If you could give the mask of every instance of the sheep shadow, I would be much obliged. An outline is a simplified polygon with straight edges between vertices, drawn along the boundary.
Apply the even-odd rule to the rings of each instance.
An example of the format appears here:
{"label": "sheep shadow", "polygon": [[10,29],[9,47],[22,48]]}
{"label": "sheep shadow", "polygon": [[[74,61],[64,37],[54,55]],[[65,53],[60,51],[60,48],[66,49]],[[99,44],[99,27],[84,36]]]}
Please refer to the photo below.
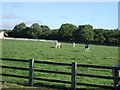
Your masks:
{"label": "sheep shadow", "polygon": [[49,48],[56,48],[52,46],[52,47]]}
{"label": "sheep shadow", "polygon": [[72,50],[72,52],[80,52],[80,50]]}

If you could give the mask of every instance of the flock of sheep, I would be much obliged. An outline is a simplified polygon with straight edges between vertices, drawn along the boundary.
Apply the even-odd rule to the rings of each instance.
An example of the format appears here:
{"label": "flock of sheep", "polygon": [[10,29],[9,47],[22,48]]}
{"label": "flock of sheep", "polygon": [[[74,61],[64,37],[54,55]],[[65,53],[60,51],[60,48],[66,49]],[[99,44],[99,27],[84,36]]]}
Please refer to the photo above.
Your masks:
{"label": "flock of sheep", "polygon": [[[56,41],[55,44],[55,48],[62,48],[62,44],[60,42]],[[89,45],[87,43],[85,46],[85,52],[90,52]],[[73,41],[73,49],[75,47],[75,43]]]}

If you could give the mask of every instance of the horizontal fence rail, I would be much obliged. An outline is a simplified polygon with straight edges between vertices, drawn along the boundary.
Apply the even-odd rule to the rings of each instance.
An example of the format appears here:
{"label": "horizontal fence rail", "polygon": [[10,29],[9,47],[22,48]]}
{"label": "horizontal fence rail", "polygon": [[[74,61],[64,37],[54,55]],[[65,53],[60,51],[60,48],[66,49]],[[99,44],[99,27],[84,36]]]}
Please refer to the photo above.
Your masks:
{"label": "horizontal fence rail", "polygon": [[[71,66],[73,64],[60,63],[53,62],[43,61],[36,61],[33,63],[37,63],[48,64],[61,65],[67,66]],[[29,60],[25,60],[17,59],[12,59],[4,58],[0,58],[0,60],[13,61],[28,62],[29,62]]]}
{"label": "horizontal fence rail", "polygon": [[79,64],[76,66],[81,67],[88,67],[93,68],[97,68],[110,69],[118,69],[119,71],[120,67],[114,67],[102,66],[91,65],[87,65]]}
{"label": "horizontal fence rail", "polygon": [[[16,59],[0,58],[0,60],[14,61],[23,62],[28,62],[29,64],[29,68],[23,68],[19,67],[7,66],[2,65],[0,66],[1,68],[16,69],[21,70],[25,70],[29,71],[29,76],[21,76],[17,75],[5,74],[0,74],[3,76],[15,77],[29,79],[29,85],[32,86],[33,86],[33,80],[40,80],[53,82],[57,82],[62,83],[71,84],[71,86],[72,90],[75,90],[76,89],[76,85],[80,85],[89,86],[95,87],[110,88],[117,88],[119,87],[112,86],[96,85],[93,84],[79,83],[76,82],[76,77],[78,76],[91,77],[96,78],[109,79],[113,79],[111,80],[115,79],[115,77],[106,76],[94,75],[87,74],[77,73],[76,70],[77,72],[77,67],[83,67],[96,68],[109,69],[113,69],[120,70],[120,68],[116,67],[101,66],[93,65],[86,65],[74,63],[70,64],[62,63],[51,62],[43,61],[34,61],[34,59],[26,60]],[[51,71],[53,70],[42,70],[34,69],[33,67],[34,63],[49,64],[58,65],[67,66],[71,66],[71,73],[69,72]],[[70,81],[66,81],[58,80],[51,79],[37,78],[33,76],[33,74],[35,71],[38,72],[49,73],[62,74],[67,75],[71,75],[71,83]],[[120,80],[120,78],[116,78],[118,79]]]}
{"label": "horizontal fence rail", "polygon": [[[114,79],[114,77],[104,76],[96,75],[84,74],[79,74],[78,72],[77,76],[81,76],[90,77],[98,78],[109,79]],[[118,79],[120,79],[119,77]]]}
{"label": "horizontal fence rail", "polygon": [[24,70],[29,70],[29,68],[25,68],[17,67],[5,66],[0,66],[0,67],[5,68],[13,69]]}
{"label": "horizontal fence rail", "polygon": [[12,61],[25,62],[29,62],[29,60],[27,60],[15,59],[4,58],[0,58],[0,60]]}
{"label": "horizontal fence rail", "polygon": [[[34,71],[41,72],[52,73],[61,74],[70,75],[72,74],[68,72],[64,72],[54,71],[46,70],[42,70],[34,69]],[[5,68],[13,69],[24,70],[28,70],[29,72],[29,68],[23,68],[19,67],[21,68],[17,67],[5,66],[0,66],[0,67]]]}

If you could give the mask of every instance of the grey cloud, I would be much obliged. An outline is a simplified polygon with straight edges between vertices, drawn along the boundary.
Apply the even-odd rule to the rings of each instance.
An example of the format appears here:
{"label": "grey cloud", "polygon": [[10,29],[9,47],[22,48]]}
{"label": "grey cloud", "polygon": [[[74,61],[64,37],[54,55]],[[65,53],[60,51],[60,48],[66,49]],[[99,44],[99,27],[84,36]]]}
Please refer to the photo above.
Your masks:
{"label": "grey cloud", "polygon": [[3,22],[2,24],[2,28],[1,26],[0,29],[13,29],[15,25],[14,23]]}
{"label": "grey cloud", "polygon": [[0,23],[0,29],[11,29],[12,30],[15,26],[16,25],[22,22],[23,22],[27,25],[26,26],[30,27],[33,23],[37,23],[41,25],[42,23],[43,25],[43,22],[39,20],[25,20],[27,21],[22,21],[12,22],[8,22],[2,21],[4,22]]}
{"label": "grey cloud", "polygon": [[17,16],[14,14],[5,14],[7,15],[3,15],[2,18],[3,19],[12,19],[21,18],[21,16]]}

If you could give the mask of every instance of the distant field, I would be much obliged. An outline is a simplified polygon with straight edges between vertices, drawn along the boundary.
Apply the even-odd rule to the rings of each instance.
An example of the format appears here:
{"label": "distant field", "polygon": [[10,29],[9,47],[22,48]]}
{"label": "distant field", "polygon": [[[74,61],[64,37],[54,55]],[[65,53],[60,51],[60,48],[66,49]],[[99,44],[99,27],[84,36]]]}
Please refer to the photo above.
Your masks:
{"label": "distant field", "polygon": [[[90,48],[91,52],[84,52],[84,44],[76,44],[76,47],[74,48],[73,49],[72,44],[68,43],[62,43],[63,47],[64,48],[54,48],[54,43],[52,42],[31,41],[15,40],[3,40],[2,43],[2,58],[22,59],[28,60],[30,59],[34,59],[40,61],[46,61],[68,63],[76,62],[79,64],[99,65],[104,66],[112,66],[117,63],[118,63],[118,47],[106,46],[90,45]],[[111,80],[94,78],[84,77],[80,76],[82,77],[77,77],[77,82],[85,83],[89,83],[101,85],[113,85],[113,81]],[[83,73],[108,76],[112,76],[111,71],[112,70],[103,69],[85,68],[78,68],[77,71],[79,73]],[[35,68],[40,69],[47,70],[51,70],[67,72],[71,72],[71,67],[60,66],[52,65],[39,64],[35,64]],[[35,77],[39,77],[51,79],[56,79],[70,81],[71,77],[67,75],[51,74],[45,73],[41,73],[35,72]],[[71,86],[67,84],[57,83],[52,82],[38,81],[37,80],[33,82],[38,85],[41,85],[53,87],[69,87]],[[28,80],[24,79],[8,77],[3,77],[3,80],[10,82],[16,83],[27,84],[28,82]],[[27,76],[29,72],[25,71],[15,70],[15,71],[11,69],[3,69],[3,73],[6,73],[18,75],[22,75]],[[2,61],[2,64],[5,65],[20,67],[28,67],[28,64],[26,63],[18,62]],[[89,87],[81,86],[77,86],[77,88],[91,88]]]}

